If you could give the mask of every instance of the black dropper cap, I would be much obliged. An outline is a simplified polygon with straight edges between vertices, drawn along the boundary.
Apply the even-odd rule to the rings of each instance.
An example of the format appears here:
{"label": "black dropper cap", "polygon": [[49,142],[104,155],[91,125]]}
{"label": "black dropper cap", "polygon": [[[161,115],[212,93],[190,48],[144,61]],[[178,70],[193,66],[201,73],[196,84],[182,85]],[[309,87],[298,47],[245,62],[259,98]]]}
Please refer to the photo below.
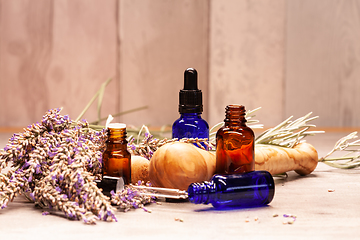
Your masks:
{"label": "black dropper cap", "polygon": [[189,68],[185,70],[184,75],[184,89],[180,90],[179,95],[179,113],[202,113],[203,111],[202,98],[202,94],[201,90],[198,89],[197,78],[197,72],[194,68]]}

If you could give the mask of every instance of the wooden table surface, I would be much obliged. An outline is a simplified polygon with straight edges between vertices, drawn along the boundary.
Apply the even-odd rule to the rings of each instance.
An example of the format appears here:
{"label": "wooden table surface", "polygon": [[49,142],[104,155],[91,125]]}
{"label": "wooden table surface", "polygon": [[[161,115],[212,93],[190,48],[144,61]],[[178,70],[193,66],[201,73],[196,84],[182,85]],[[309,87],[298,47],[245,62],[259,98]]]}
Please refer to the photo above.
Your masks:
{"label": "wooden table surface", "polygon": [[[172,203],[163,201],[158,204],[152,204],[147,207],[152,213],[147,213],[141,209],[133,210],[126,213],[118,211],[116,215],[119,222],[104,222],[98,221],[97,225],[91,226],[86,225],[79,221],[70,221],[60,212],[48,215],[42,215],[43,210],[36,207],[22,196],[18,197],[4,209],[0,211],[0,233],[1,239],[43,239],[47,238],[56,239],[111,239],[167,239],[171,238],[180,239],[277,239],[360,239],[360,169],[343,170],[330,167],[321,162],[313,173],[307,176],[300,176],[290,171],[287,179],[276,179],[275,197],[269,206],[249,209],[240,209],[223,211],[214,209],[209,205],[197,205],[187,202]],[[339,138],[347,134],[347,132],[331,132],[307,138],[317,149],[320,157],[325,155]],[[4,147],[11,134],[2,132],[0,136],[0,145]],[[283,217],[284,213],[296,215],[296,220],[291,224],[283,224],[290,219]],[[184,221],[176,221],[177,218]]]}

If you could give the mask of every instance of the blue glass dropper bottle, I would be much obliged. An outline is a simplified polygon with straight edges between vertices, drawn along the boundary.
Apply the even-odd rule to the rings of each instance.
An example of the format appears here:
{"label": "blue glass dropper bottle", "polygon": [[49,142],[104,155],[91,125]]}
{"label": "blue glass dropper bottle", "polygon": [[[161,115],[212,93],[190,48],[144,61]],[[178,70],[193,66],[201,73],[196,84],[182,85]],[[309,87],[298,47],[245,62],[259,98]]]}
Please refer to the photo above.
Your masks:
{"label": "blue glass dropper bottle", "polygon": [[273,177],[268,171],[253,171],[239,174],[219,175],[218,174],[214,175],[210,181],[189,184],[187,191],[176,189],[156,187],[138,186],[133,186],[133,187],[146,190],[148,190],[139,194],[142,195],[162,197],[176,199],[186,199],[188,198],[191,203],[200,204],[207,204],[211,203],[215,208],[224,209],[258,207],[264,206],[268,204],[273,200],[275,192],[275,186]]}
{"label": "blue glass dropper bottle", "polygon": [[214,175],[210,182],[192,183],[188,188],[188,197],[190,202],[197,204],[207,204],[211,203],[215,208],[259,207],[270,203],[274,197],[275,187],[273,178],[269,172],[265,171],[253,171],[241,174],[221,175]]}
{"label": "blue glass dropper bottle", "polygon": [[172,129],[172,138],[209,138],[209,125],[205,120],[200,117],[203,111],[202,98],[202,92],[198,89],[197,78],[197,71],[192,68],[187,68],[184,73],[184,89],[180,90],[179,95],[179,108],[180,118],[176,120],[173,124]]}

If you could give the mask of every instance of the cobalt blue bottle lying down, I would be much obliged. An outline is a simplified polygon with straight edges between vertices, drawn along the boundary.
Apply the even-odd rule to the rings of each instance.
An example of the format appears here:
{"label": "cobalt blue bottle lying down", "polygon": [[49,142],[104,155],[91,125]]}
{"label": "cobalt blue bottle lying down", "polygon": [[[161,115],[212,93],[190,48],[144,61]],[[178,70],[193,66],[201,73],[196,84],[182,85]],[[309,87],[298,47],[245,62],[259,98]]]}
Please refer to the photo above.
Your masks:
{"label": "cobalt blue bottle lying down", "polygon": [[193,183],[188,187],[188,197],[190,202],[197,204],[207,204],[211,203],[215,208],[243,208],[264,206],[270,203],[274,197],[275,187],[273,178],[269,172],[265,171],[254,171],[241,174],[221,175],[214,175],[209,182]]}

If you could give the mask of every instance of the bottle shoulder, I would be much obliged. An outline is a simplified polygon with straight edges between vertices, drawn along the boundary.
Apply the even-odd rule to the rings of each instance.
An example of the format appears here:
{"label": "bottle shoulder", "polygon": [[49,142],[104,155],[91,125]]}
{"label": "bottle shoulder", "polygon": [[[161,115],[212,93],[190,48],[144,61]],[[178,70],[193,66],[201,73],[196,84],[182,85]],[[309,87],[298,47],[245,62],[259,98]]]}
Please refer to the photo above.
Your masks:
{"label": "bottle shoulder", "polygon": [[224,126],[222,127],[218,130],[216,135],[235,135],[240,134],[249,136],[254,137],[255,135],[252,129],[249,127],[245,125],[244,126],[234,127],[230,127]]}
{"label": "bottle shoulder", "polygon": [[201,118],[195,118],[193,117],[189,118],[185,117],[181,117],[174,121],[174,122],[172,126],[173,128],[176,127],[186,126],[196,128],[205,128],[209,129],[209,125],[208,125],[207,121],[200,117]]}
{"label": "bottle shoulder", "polygon": [[209,126],[207,122],[204,119],[200,118],[183,118],[181,117],[175,121],[172,126],[172,137],[175,138],[209,138]]}

